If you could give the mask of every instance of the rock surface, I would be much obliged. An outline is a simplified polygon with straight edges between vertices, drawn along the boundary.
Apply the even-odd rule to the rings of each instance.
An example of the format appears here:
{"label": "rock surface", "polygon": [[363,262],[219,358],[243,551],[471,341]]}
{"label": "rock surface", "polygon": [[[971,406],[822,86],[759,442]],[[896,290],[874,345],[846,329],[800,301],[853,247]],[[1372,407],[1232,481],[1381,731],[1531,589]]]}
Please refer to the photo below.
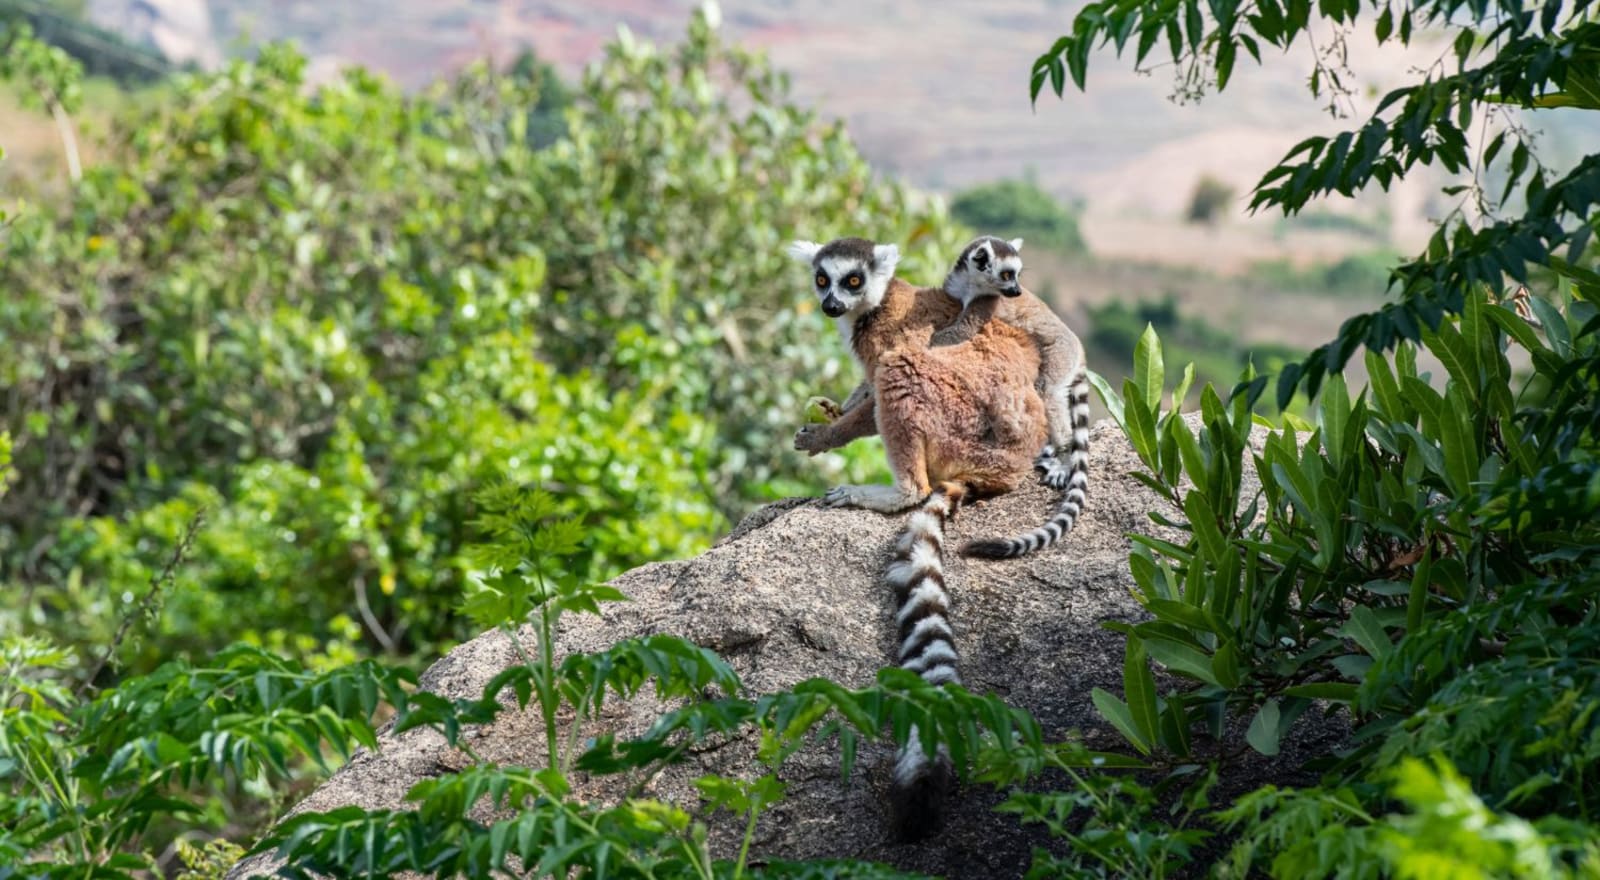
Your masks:
{"label": "rock surface", "polygon": [[[561,651],[593,651],[628,637],[671,632],[720,652],[756,694],[784,688],[823,675],[851,687],[867,686],[891,655],[891,597],[880,581],[890,545],[906,517],[824,508],[812,499],[793,499],[760,509],[712,548],[694,559],[645,565],[613,581],[632,601],[607,607],[603,618],[571,617],[560,640]],[[1147,512],[1165,504],[1127,474],[1139,463],[1114,425],[1103,421],[1093,430],[1090,502],[1073,535],[1045,552],[1008,562],[946,558],[964,681],[973,692],[993,692],[1032,712],[1052,740],[1080,730],[1092,747],[1121,750],[1121,740],[1097,715],[1089,696],[1095,686],[1121,694],[1122,637],[1101,627],[1103,621],[1140,619],[1127,564],[1130,531],[1156,532]],[[864,748],[855,776],[843,783],[834,751],[820,746],[804,749],[784,766],[789,798],[763,818],[752,857],[868,859],[951,878],[1019,877],[1026,871],[1032,848],[1050,843],[1043,835],[991,810],[1003,795],[973,784],[958,793],[944,834],[917,845],[889,844],[884,803],[890,757],[887,747]],[[419,730],[382,738],[380,751],[362,753],[299,805],[295,811],[351,805],[398,808],[411,785],[464,763],[433,731]],[[477,697],[488,680],[515,660],[509,639],[496,631],[459,646],[422,675],[423,687],[450,698]],[[1222,796],[1268,782],[1309,781],[1295,771],[1303,756],[1345,736],[1343,723],[1307,717],[1285,739],[1284,753],[1272,760],[1256,756],[1228,773]],[[1041,521],[1053,505],[1055,493],[1035,486],[963,511],[949,527],[947,541],[952,548],[973,537],[1016,533]],[[686,805],[696,804],[691,780],[706,773],[753,775],[754,742],[736,741],[661,774],[649,794]],[[537,765],[542,754],[542,732],[533,716],[508,711],[472,741],[475,752],[493,762]],[[663,707],[647,693],[628,705],[609,705],[608,727],[625,736],[641,734]],[[270,861],[259,857],[236,866],[230,878],[270,870]],[[616,794],[596,785],[583,793],[600,799]],[[719,827],[712,840],[731,840],[737,829]]]}

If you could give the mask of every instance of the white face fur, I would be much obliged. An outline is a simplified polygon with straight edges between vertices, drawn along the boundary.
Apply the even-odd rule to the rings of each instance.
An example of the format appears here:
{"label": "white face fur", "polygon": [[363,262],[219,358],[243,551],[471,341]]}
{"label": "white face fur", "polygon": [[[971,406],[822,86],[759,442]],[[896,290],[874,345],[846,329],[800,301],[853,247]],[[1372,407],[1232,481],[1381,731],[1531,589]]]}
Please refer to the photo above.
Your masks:
{"label": "white face fur", "polygon": [[878,307],[893,276],[899,259],[897,245],[877,245],[861,239],[841,239],[822,245],[807,241],[795,241],[787,250],[793,258],[810,264],[812,271],[812,289],[829,317],[851,322]]}
{"label": "white face fur", "polygon": [[1023,242],[1020,238],[1007,241],[990,236],[982,236],[968,243],[946,280],[945,291],[965,305],[982,296],[1018,296],[1022,292],[1019,281],[1022,270],[1020,251]]}

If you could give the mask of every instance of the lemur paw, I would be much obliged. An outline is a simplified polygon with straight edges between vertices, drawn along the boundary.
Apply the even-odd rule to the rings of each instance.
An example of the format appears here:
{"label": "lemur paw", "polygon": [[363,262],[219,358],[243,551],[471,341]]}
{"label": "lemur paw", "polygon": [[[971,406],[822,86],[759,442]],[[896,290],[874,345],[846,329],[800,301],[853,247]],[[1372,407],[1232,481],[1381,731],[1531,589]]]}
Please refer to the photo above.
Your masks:
{"label": "lemur paw", "polygon": [[825,435],[826,425],[806,425],[799,429],[794,436],[793,445],[796,450],[806,452],[809,456],[814,456],[830,448]]}

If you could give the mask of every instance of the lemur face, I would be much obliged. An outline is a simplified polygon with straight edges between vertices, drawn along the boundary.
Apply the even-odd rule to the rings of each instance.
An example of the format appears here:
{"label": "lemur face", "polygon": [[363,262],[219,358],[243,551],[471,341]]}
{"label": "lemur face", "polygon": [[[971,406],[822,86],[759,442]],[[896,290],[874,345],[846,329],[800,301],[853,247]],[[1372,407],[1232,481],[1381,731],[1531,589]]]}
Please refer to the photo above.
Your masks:
{"label": "lemur face", "polygon": [[855,238],[841,238],[820,246],[812,242],[797,241],[788,248],[791,256],[809,263],[813,271],[812,284],[824,314],[834,318],[860,314],[877,307],[894,273],[899,254],[896,245],[876,245],[871,241]]}
{"label": "lemur face", "polygon": [[982,236],[969,243],[958,259],[951,273],[956,276],[963,276],[978,290],[1010,297],[1021,295],[1020,277],[1023,268],[1019,250],[1023,242],[1021,238],[1008,241],[991,236]]}

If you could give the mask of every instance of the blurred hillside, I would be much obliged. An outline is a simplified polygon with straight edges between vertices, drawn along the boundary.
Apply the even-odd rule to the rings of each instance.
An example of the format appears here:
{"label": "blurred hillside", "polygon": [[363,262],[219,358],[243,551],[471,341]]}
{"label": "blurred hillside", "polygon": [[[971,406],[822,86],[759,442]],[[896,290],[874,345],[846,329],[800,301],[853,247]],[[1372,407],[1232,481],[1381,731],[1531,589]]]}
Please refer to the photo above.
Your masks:
{"label": "blurred hillside", "polygon": [[[1187,107],[1169,100],[1173,85],[1169,69],[1140,75],[1115,64],[1096,65],[1094,88],[1063,103],[1050,99],[1031,109],[1026,91],[1029,65],[1071,19],[1072,3],[1008,0],[934,12],[912,0],[831,0],[802,4],[786,0],[730,0],[721,7],[728,38],[767,52],[779,68],[791,72],[798,99],[842,117],[874,166],[921,187],[949,191],[972,183],[1034,172],[1041,184],[1060,197],[1086,203],[1088,236],[1095,252],[1187,261],[1217,252],[1215,240],[1171,228],[1201,176],[1220,177],[1241,194],[1294,141],[1335,124],[1305,92],[1312,57],[1267,58],[1268,75],[1239,76],[1227,95]],[[386,3],[295,0],[212,0],[209,9],[214,45],[236,49],[245,42],[293,38],[314,58],[314,73],[327,77],[341,64],[354,63],[383,71],[413,88],[482,56],[507,61],[528,45],[572,77],[578,74],[622,24],[644,39],[675,41],[694,2],[627,0],[394,0]],[[1429,182],[1417,179],[1384,201],[1349,209],[1383,224],[1401,243],[1413,243],[1442,206],[1429,204]],[[1410,67],[1432,61],[1422,50],[1409,57],[1352,44],[1348,62],[1362,84],[1385,89]],[[148,17],[155,7],[172,7],[173,27],[198,19],[197,0],[96,0],[94,11],[107,26],[139,17],[110,8],[120,3]],[[1300,252],[1302,243],[1276,233],[1274,217],[1247,221],[1264,235],[1228,244],[1228,250],[1266,249],[1268,256]],[[1305,243],[1319,253],[1349,251],[1354,245],[1338,237]],[[1152,232],[1157,230],[1168,252],[1148,253]]]}
{"label": "blurred hillside", "polygon": [[[720,9],[729,39],[764,51],[792,77],[797,98],[843,119],[873,166],[921,188],[949,192],[976,182],[1033,174],[1046,190],[1081,207],[1089,248],[1099,256],[1238,271],[1259,260],[1324,261],[1371,249],[1372,235],[1400,250],[1414,250],[1452,204],[1438,196],[1439,180],[1420,175],[1355,202],[1333,203],[1322,209],[1356,224],[1304,223],[1244,214],[1245,197],[1259,175],[1298,140],[1340,125],[1305,88],[1317,56],[1309,50],[1265,59],[1265,71],[1237,76],[1225,96],[1208,96],[1196,106],[1177,102],[1171,68],[1136,73],[1123,64],[1097,64],[1090,92],[1029,106],[1026,83],[1031,62],[1066,27],[1076,4],[1059,0],[1009,0],[933,10],[912,0],[727,0]],[[506,62],[528,46],[575,78],[622,26],[651,41],[673,42],[696,2],[628,0],[394,0],[390,2],[271,0],[95,0],[90,11],[103,26],[187,33],[187,57],[207,57],[263,40],[295,39],[313,59],[313,78],[327,78],[343,64],[364,64],[414,88],[485,56]],[[1445,46],[1384,47],[1353,37],[1344,48],[1345,79],[1355,93],[1335,102],[1344,112],[1360,114],[1411,70],[1432,64]],[[1227,183],[1235,195],[1222,223],[1203,228],[1181,222],[1194,187],[1206,176]],[[1549,140],[1557,151],[1578,133],[1557,130]],[[1332,34],[1323,34],[1318,46],[1332,48]]]}

